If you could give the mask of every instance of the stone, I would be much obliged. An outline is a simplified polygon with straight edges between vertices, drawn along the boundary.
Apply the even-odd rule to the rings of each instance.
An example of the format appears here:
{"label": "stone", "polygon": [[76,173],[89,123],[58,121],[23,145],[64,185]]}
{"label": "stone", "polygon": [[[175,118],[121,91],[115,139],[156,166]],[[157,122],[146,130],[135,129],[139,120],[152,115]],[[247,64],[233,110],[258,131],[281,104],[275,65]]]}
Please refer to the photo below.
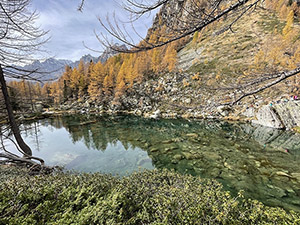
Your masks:
{"label": "stone", "polygon": [[231,108],[228,106],[227,106],[221,105],[223,106],[219,106],[218,105],[217,110],[222,116],[228,116],[229,115],[229,111],[231,111]]}
{"label": "stone", "polygon": [[299,103],[296,101],[289,101],[286,103],[276,104],[273,106],[276,111],[276,112],[280,118],[280,119],[284,125],[285,128],[289,130],[297,126],[300,126],[300,101]]}
{"label": "stone", "polygon": [[159,109],[154,112],[153,113],[149,118],[154,119],[159,119],[161,116],[161,112]]}
{"label": "stone", "polygon": [[175,142],[171,139],[169,140],[165,140],[160,143],[164,144],[169,144]]}
{"label": "stone", "polygon": [[252,107],[250,107],[246,109],[242,114],[242,115],[247,117],[250,118],[255,117],[255,109]]}
{"label": "stone", "polygon": [[207,158],[213,161],[216,161],[221,159],[221,157],[218,153],[212,152],[208,152],[210,151],[206,152],[203,154],[205,158]]}
{"label": "stone", "polygon": [[266,106],[261,107],[256,114],[256,116],[257,120],[252,120],[252,123],[257,124],[264,126],[273,128],[280,129],[284,128],[284,126],[275,111],[273,107],[268,105],[264,105]]}
{"label": "stone", "polygon": [[281,198],[287,195],[285,191],[285,190],[282,189],[276,186],[275,186],[268,184],[267,183],[267,187],[270,189],[271,189],[269,194],[272,196],[272,195],[277,196]]}
{"label": "stone", "polygon": [[261,167],[261,163],[260,162],[255,160],[255,163],[256,167],[259,167],[257,168]]}
{"label": "stone", "polygon": [[192,100],[189,98],[184,101],[186,104],[191,104]]}
{"label": "stone", "polygon": [[252,122],[256,124],[260,124],[261,125],[278,129],[280,129],[284,128],[289,130],[294,128],[295,127],[300,126],[300,101],[288,101],[286,102],[282,102],[275,104],[274,103],[271,107],[270,105],[265,105],[260,108],[256,114],[256,116],[257,120],[253,120]]}
{"label": "stone", "polygon": [[225,161],[224,166],[230,170],[232,170],[232,166],[231,166],[226,162]]}
{"label": "stone", "polygon": [[43,110],[43,105],[38,103],[38,104],[35,105],[35,111],[38,112],[42,112]]}
{"label": "stone", "polygon": [[90,105],[89,101],[86,101],[83,105],[83,107],[88,108],[90,107]]}
{"label": "stone", "polygon": [[196,138],[198,137],[198,134],[194,133],[190,133],[186,134],[187,137],[191,137]]}

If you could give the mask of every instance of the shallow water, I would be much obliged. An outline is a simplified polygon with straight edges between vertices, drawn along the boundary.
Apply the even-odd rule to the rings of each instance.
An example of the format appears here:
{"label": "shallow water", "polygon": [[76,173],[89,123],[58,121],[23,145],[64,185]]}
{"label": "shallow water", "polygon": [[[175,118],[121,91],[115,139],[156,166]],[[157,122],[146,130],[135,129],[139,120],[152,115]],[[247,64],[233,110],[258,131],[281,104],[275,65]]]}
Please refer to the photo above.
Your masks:
{"label": "shallow water", "polygon": [[262,127],[254,127],[248,124],[243,124],[209,121],[161,120],[152,120],[126,116],[110,117],[80,116],[66,116],[46,119],[23,125],[24,130],[23,135],[27,143],[33,148],[35,156],[43,157],[48,165],[63,165],[67,169],[88,172],[100,172],[125,175],[141,169],[166,168],[173,169],[181,173],[187,173],[205,178],[214,178],[221,182],[234,195],[240,190],[244,190],[244,196],[259,200],[270,206],[281,206],[285,208],[300,211],[300,135]]}

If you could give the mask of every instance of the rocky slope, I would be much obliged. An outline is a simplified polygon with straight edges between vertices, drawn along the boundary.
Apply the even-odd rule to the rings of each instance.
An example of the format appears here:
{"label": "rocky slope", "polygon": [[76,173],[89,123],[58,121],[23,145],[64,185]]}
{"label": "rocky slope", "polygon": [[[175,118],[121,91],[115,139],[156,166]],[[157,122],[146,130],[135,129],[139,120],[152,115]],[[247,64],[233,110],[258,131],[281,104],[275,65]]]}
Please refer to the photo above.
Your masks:
{"label": "rocky slope", "polygon": [[[236,22],[232,28],[234,32],[229,31],[220,32],[227,25],[226,21],[206,30],[200,34],[197,42],[192,41],[179,51],[177,57],[177,71],[170,73],[162,73],[150,76],[141,83],[136,83],[124,93],[119,102],[115,102],[112,96],[97,101],[87,98],[83,98],[76,102],[67,102],[59,108],[62,110],[81,111],[108,112],[112,113],[125,112],[154,118],[161,117],[208,118],[217,118],[252,121],[265,126],[290,129],[300,125],[298,112],[300,107],[293,101],[284,101],[290,98],[290,94],[298,94],[291,80],[276,86],[252,97],[248,97],[233,107],[226,106],[243,93],[230,89],[242,80],[246,79],[245,72],[250,70],[260,49],[265,48],[268,44],[268,40],[272,38],[275,27],[280,30],[285,26],[285,21],[281,20],[275,15],[266,10],[258,8],[253,12],[246,15]],[[165,22],[169,26],[175,26],[172,17],[175,12],[184,18],[184,12],[179,10],[181,4],[189,4],[185,1],[177,1],[173,4],[164,6],[154,21],[153,27],[149,31],[148,35],[159,28],[160,24]],[[281,102],[281,104],[274,104],[274,102]]]}

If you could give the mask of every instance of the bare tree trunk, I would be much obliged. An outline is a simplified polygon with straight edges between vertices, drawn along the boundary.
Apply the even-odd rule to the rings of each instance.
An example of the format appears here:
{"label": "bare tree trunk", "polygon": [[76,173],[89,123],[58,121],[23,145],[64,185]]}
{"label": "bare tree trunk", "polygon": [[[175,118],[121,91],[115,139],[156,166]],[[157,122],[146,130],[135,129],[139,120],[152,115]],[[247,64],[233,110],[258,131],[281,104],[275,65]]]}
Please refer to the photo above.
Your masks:
{"label": "bare tree trunk", "polygon": [[4,99],[8,117],[11,128],[11,129],[18,144],[24,155],[27,155],[32,156],[32,152],[30,148],[24,141],[20,134],[20,131],[15,119],[13,112],[13,111],[8,93],[6,82],[4,76],[4,75],[1,64],[0,65],[0,80],[1,88],[3,95],[3,97]]}

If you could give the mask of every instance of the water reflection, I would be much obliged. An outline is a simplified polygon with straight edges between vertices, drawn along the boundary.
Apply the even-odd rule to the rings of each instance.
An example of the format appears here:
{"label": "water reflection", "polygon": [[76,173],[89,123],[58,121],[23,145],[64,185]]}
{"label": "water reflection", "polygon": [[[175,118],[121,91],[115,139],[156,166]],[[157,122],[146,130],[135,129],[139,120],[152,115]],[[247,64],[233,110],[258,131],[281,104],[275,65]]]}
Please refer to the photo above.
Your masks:
{"label": "water reflection", "polygon": [[27,141],[32,137],[41,150],[34,153],[44,158],[51,164],[59,163],[66,165],[66,168],[82,171],[98,171],[114,173],[129,173],[140,168],[170,168],[183,173],[187,173],[207,178],[215,178],[224,184],[226,189],[234,193],[241,189],[245,190],[245,196],[257,199],[269,205],[279,206],[300,211],[300,137],[296,134],[260,127],[254,127],[247,124],[231,124],[224,122],[172,120],[150,120],[133,117],[119,117],[67,116],[42,120],[38,122],[24,125],[27,129]]}

